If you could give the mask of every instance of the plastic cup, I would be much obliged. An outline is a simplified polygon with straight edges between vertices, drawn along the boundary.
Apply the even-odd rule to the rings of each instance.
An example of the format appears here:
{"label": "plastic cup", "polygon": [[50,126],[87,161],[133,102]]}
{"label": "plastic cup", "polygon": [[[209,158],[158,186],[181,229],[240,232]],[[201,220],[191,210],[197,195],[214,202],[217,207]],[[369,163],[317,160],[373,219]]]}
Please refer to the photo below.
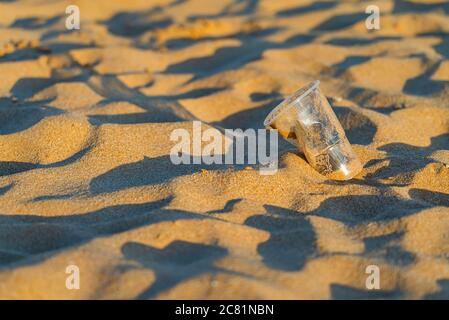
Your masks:
{"label": "plastic cup", "polygon": [[279,104],[278,106],[269,113],[264,122],[264,126],[268,129],[276,129],[286,140],[295,145],[303,152],[308,162],[316,171],[330,179],[337,180],[348,180],[352,178],[361,171],[362,167],[358,157],[353,150],[338,119],[332,109],[327,99],[321,92],[319,87],[320,81],[316,80],[305,87],[299,90]]}

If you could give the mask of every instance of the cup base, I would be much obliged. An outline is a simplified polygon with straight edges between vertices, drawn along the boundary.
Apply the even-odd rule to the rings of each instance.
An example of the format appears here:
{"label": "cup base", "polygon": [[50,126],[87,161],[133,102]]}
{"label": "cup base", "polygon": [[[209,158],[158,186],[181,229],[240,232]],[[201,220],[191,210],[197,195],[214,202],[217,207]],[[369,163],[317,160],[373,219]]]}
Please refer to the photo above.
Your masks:
{"label": "cup base", "polygon": [[312,154],[306,150],[305,154],[308,161],[320,174],[330,179],[337,180],[348,180],[355,176],[362,170],[362,166],[357,156],[350,147],[349,142],[345,141],[341,141],[328,148],[323,152],[319,154]]}
{"label": "cup base", "polygon": [[340,168],[340,169],[334,171],[324,176],[327,178],[334,180],[346,181],[351,179],[362,171],[362,166],[359,160],[353,160],[348,163]]}

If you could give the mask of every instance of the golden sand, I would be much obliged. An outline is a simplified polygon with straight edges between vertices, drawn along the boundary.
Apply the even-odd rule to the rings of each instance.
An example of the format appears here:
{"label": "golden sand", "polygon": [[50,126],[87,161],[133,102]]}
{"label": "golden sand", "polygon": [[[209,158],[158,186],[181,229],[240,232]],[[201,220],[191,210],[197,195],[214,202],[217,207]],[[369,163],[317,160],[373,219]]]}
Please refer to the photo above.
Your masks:
{"label": "golden sand", "polygon": [[[381,30],[368,32],[365,27],[365,2],[345,1],[152,1],[23,1],[0,2],[0,231],[0,298],[128,298],[216,298],[285,299],[372,298],[449,298],[449,79],[448,6],[437,1],[381,1]],[[215,128],[261,128],[265,117],[284,97],[315,79],[321,79],[321,88],[328,97],[364,167],[361,173],[349,182],[330,181],[313,170],[292,144],[280,143],[281,166],[277,174],[263,177],[255,168],[197,165],[173,166],[168,155],[173,144],[168,137],[174,128],[192,128],[192,121],[199,120]],[[65,30],[65,9],[71,3],[81,7],[81,31]],[[368,265],[378,265],[381,276],[381,291],[368,291],[365,286]],[[66,289],[66,267],[75,264],[80,270],[80,290]]]}

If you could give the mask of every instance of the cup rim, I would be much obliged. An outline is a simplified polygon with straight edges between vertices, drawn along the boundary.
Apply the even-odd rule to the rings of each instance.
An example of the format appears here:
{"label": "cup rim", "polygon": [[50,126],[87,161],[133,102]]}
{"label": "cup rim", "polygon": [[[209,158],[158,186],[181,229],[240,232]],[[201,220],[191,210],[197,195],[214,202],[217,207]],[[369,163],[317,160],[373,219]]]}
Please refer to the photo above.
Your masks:
{"label": "cup rim", "polygon": [[301,88],[291,95],[286,98],[271,111],[266,117],[264,121],[264,126],[267,127],[271,125],[279,115],[283,113],[293,106],[293,102],[299,102],[303,98],[309,94],[319,86],[320,82],[319,80],[316,80]]}

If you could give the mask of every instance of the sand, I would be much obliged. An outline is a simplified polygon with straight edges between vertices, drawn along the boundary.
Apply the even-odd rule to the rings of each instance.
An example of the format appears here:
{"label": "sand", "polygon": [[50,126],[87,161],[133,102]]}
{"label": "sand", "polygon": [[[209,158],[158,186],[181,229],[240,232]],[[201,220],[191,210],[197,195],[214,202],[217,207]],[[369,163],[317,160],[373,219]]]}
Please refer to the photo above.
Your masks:
{"label": "sand", "polygon": [[[356,298],[416,299],[449,298],[449,5],[440,1],[375,1],[381,10],[381,30],[369,31],[365,28],[365,1],[205,1],[194,0],[156,1],[22,1],[0,1],[0,299],[229,299],[333,299]],[[255,166],[193,165],[174,166],[170,161],[170,133],[179,127],[191,130],[193,121],[202,121],[204,128],[261,128],[265,116],[286,96],[318,78],[364,167],[360,174],[348,182],[334,182],[317,174],[291,144],[280,142],[280,170],[274,175],[261,175]],[[81,9],[81,30],[65,30],[65,8],[72,3]],[[380,290],[366,289],[367,269],[370,264],[380,267]],[[80,268],[80,289],[66,289],[67,265]]]}

